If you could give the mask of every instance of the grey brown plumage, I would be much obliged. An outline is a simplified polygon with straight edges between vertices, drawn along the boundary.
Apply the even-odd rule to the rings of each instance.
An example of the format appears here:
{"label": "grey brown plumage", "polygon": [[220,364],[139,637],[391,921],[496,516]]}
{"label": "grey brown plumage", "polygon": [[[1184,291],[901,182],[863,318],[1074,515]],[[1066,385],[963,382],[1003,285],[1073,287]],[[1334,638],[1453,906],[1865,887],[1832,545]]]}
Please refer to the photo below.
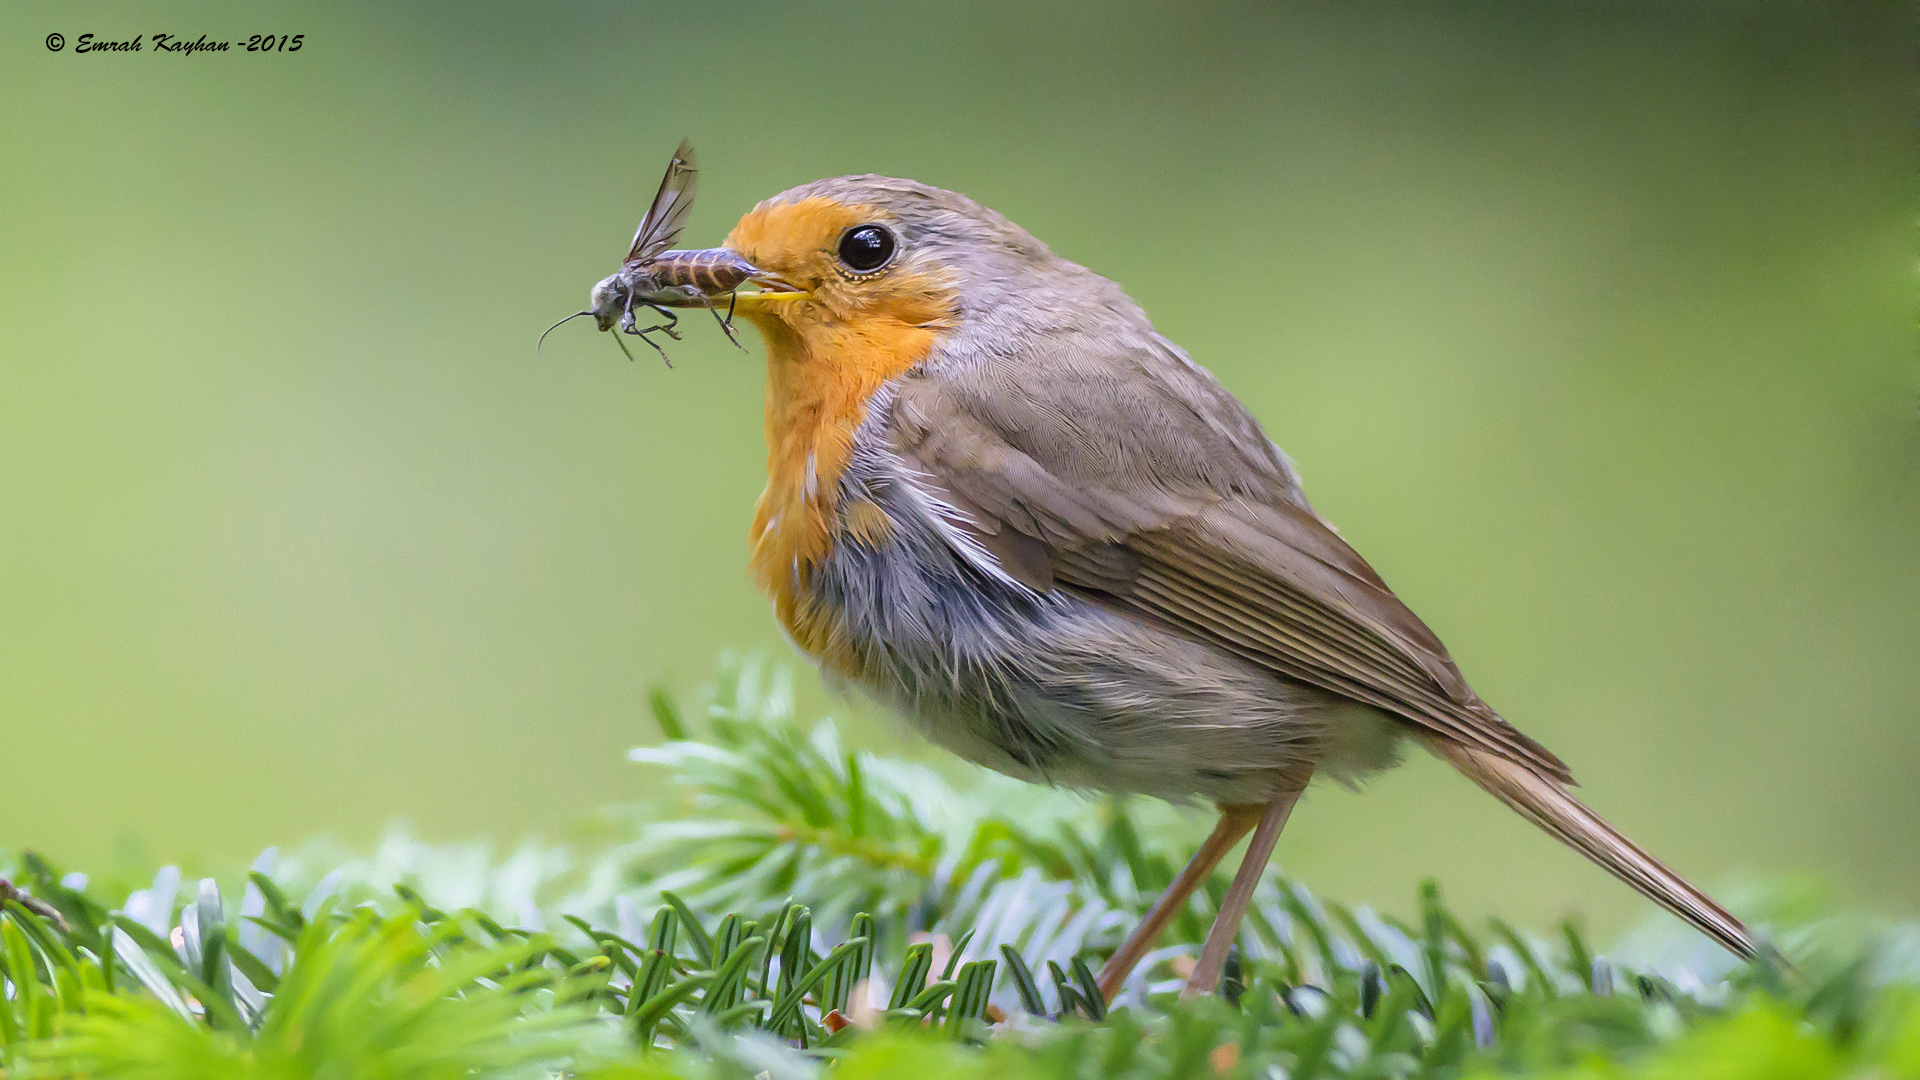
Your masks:
{"label": "grey brown plumage", "polygon": [[[1285,467],[1223,435],[1149,372],[1152,362],[1130,364],[1128,381],[1077,377],[1045,357],[1013,356],[995,362],[1026,365],[1025,394],[982,396],[993,377],[965,384],[906,376],[893,407],[895,437],[921,470],[965,511],[974,536],[1006,566],[1024,569],[1029,586],[1071,589],[1106,607],[1155,620],[1281,675],[1380,709],[1420,729],[1422,743],[1517,811],[1744,958],[1757,948],[1743,925],[1703,893],[1634,845],[1565,791],[1572,775],[1558,758],[1500,717],[1469,688],[1438,638],[1393,595],[1371,567],[1310,510]],[[1046,417],[1071,412],[1079,419],[1045,445],[1034,434]],[[1143,408],[1177,429],[1138,441]],[[1206,447],[1204,462],[1151,454],[1168,445]],[[1237,474],[1219,475],[1222,460],[1241,459]],[[1035,453],[1057,464],[1052,470],[1039,466]]]}
{"label": "grey brown plumage", "polygon": [[1756,939],[1741,921],[1692,884],[1633,843],[1554,780],[1496,754],[1443,739],[1428,738],[1429,748],[1527,819],[1580,852],[1624,882],[1744,959],[1751,959],[1769,948]]}
{"label": "grey brown plumage", "polygon": [[[894,404],[895,434],[918,465],[967,509],[972,528],[986,548],[1020,552],[1003,563],[1028,569],[1032,584],[1058,583],[1104,605],[1178,628],[1281,675],[1384,710],[1420,727],[1511,756],[1563,782],[1572,780],[1564,763],[1495,714],[1471,691],[1436,636],[1393,595],[1373,570],[1310,510],[1290,474],[1269,456],[1225,437],[1153,370],[1175,359],[1143,357],[1128,365],[1126,382],[1075,372],[1073,362],[1112,365],[1112,359],[1041,354],[995,359],[1027,375],[1020,395],[990,393],[1001,381],[991,373],[965,383],[908,375]],[[1235,416],[1227,431],[1258,430],[1249,416]],[[1045,428],[1047,417],[1072,414],[1078,422]],[[1150,441],[1138,438],[1149,422],[1161,428]],[[1240,407],[1227,398],[1208,403],[1215,410]],[[1174,445],[1193,451],[1179,456],[1163,452]]]}
{"label": "grey brown plumage", "polygon": [[[768,200],[740,221],[723,249],[796,291],[742,309],[768,339],[769,482],[755,522],[753,566],[789,635],[829,675],[898,708],[934,740],[979,763],[1028,779],[1175,799],[1210,798],[1227,809],[1224,821],[1272,842],[1307,776],[1354,777],[1392,763],[1396,738],[1410,735],[1522,814],[1743,957],[1757,948],[1741,923],[1571,797],[1568,767],[1476,696],[1437,637],[1310,507],[1291,462],[1217,380],[1162,336],[1117,285],[1060,257],[997,213],[961,196],[904,180],[858,175],[813,183]],[[835,265],[836,239],[871,225],[897,236],[897,252],[879,269]],[[1236,915],[1215,927],[1200,967],[1219,963]],[[1159,924],[1151,917],[1119,955],[1136,959]],[[1213,865],[1196,863],[1175,888],[1191,887]],[[1125,974],[1128,958],[1102,975],[1108,993]],[[1217,858],[1232,841],[1219,831],[1204,857]],[[1251,860],[1228,895],[1243,902]]]}

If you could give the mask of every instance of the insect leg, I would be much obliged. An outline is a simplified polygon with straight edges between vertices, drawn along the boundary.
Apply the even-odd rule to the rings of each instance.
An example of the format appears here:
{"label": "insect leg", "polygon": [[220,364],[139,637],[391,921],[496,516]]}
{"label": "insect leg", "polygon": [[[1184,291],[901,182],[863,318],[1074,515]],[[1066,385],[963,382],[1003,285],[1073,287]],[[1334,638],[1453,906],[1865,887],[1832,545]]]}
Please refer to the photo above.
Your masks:
{"label": "insect leg", "polygon": [[642,301],[644,306],[653,308],[669,321],[644,328],[637,328],[636,321],[630,320],[623,327],[627,333],[639,336],[658,330],[664,332],[675,341],[682,340],[681,335],[674,329],[678,321],[677,315],[670,310]]}
{"label": "insect leg", "polygon": [[[667,366],[671,367],[671,360],[667,359],[663,350],[646,336],[647,331],[637,329],[633,313],[633,297],[629,292],[625,299],[625,305],[618,329],[625,333],[640,336],[657,350],[667,362]],[[613,339],[630,362],[634,361],[634,356],[621,338],[620,334],[616,333]]]}
{"label": "insect leg", "polygon": [[648,306],[661,315],[665,317],[667,321],[656,328],[667,334],[670,338],[677,341],[682,340],[681,335],[674,329],[677,325],[679,320],[676,312],[658,305],[649,303]]}
{"label": "insect leg", "polygon": [[730,342],[743,351],[747,351],[739,341],[732,328],[732,321],[737,291],[729,293],[730,299],[728,313],[723,319],[717,309],[709,303],[708,309],[714,316],[721,329]]}
{"label": "insect leg", "polygon": [[635,333],[658,353],[667,367],[671,369],[673,365],[670,357],[662,346],[657,343],[649,335],[654,331],[668,328],[656,326]]}

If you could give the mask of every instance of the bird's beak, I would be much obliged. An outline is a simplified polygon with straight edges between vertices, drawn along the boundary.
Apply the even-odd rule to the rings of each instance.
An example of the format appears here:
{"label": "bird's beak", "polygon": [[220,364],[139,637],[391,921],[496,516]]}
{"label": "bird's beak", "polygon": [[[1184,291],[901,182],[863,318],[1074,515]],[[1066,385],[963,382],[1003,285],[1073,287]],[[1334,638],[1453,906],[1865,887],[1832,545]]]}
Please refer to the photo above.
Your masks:
{"label": "bird's beak", "polygon": [[[709,305],[716,305],[722,301],[737,311],[765,310],[779,303],[810,299],[811,293],[792,284],[774,273],[756,266],[728,247],[710,249],[669,251],[660,256],[657,265],[679,284],[689,285],[699,290]],[[746,285],[756,286],[753,291],[739,291]]]}

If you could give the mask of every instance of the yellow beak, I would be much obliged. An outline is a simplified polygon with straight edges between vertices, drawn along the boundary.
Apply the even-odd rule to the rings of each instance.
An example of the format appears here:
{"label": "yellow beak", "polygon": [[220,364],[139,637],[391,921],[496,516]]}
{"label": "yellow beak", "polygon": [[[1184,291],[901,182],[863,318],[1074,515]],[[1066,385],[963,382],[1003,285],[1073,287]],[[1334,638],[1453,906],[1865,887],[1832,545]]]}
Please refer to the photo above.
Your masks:
{"label": "yellow beak", "polygon": [[[812,299],[812,293],[806,291],[783,290],[779,291],[757,291],[736,293],[732,303],[738,311],[766,310],[782,303]],[[719,298],[715,297],[713,302],[717,307]]]}

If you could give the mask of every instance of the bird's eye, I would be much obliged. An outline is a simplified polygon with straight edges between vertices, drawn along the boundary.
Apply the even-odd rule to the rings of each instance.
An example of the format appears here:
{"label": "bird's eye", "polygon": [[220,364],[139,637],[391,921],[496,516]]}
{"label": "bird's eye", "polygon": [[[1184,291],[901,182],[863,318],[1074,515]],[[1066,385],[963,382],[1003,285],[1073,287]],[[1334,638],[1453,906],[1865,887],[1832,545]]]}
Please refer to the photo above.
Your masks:
{"label": "bird's eye", "polygon": [[855,227],[842,234],[838,249],[839,258],[850,269],[862,273],[876,270],[888,262],[896,250],[896,242],[892,233],[883,226],[869,224]]}

